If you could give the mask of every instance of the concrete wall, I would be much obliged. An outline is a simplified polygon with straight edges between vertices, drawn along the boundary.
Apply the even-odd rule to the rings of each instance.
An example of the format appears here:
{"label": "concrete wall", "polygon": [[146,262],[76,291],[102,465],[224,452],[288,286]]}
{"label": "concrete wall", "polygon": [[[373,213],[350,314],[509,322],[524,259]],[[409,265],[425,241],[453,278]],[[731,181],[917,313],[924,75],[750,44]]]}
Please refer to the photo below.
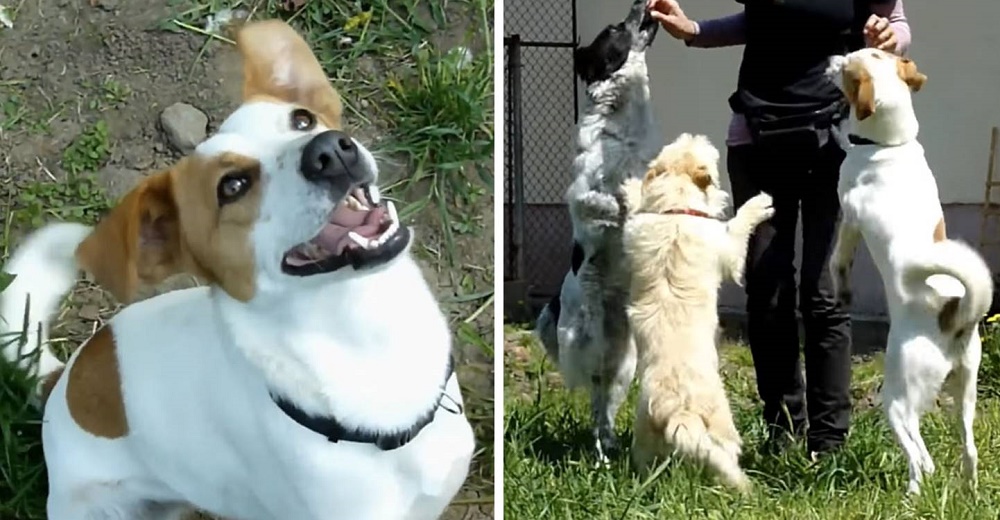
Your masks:
{"label": "concrete wall", "polygon": [[[914,0],[904,4],[914,37],[910,55],[930,80],[914,99],[922,126],[920,137],[937,178],[946,212],[949,234],[978,244],[983,187],[986,174],[990,127],[1000,124],[1000,60],[992,55],[1000,46],[997,22],[1000,18],[1000,2],[993,0],[973,0],[949,3]],[[661,31],[647,55],[652,81],[652,94],[663,133],[669,139],[684,131],[707,134],[722,150],[725,165],[724,140],[730,113],[726,100],[734,88],[742,48],[710,49],[690,49]],[[606,25],[622,19],[632,0],[577,0],[579,41],[587,43]],[[855,313],[878,315],[885,313],[880,281],[867,254],[862,254],[855,267]],[[686,12],[697,20],[736,12],[741,6],[729,0],[694,1],[683,2]],[[562,244],[548,237],[532,256],[538,258],[564,254]],[[722,297],[723,306],[743,307],[742,290],[727,286]],[[535,143],[540,147],[571,143],[572,136],[553,133],[542,137],[552,144]],[[568,183],[568,162],[562,170],[538,173]],[[993,266],[998,264],[997,251],[985,250]],[[552,208],[537,209],[552,220]],[[988,234],[996,235],[998,229],[992,225]],[[550,282],[558,286],[560,275]]]}

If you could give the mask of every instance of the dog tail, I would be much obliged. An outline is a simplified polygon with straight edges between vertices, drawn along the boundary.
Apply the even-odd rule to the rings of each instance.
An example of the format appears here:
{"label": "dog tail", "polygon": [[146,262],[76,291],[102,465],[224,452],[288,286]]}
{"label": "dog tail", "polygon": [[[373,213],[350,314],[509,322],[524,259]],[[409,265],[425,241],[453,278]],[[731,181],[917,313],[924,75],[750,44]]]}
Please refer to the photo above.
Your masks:
{"label": "dog tail", "polygon": [[90,234],[92,228],[81,224],[59,223],[41,228],[27,237],[5,265],[3,271],[14,277],[10,284],[0,294],[0,348],[6,360],[38,377],[44,377],[61,369],[64,365],[47,348],[49,320],[58,309],[64,297],[77,281],[79,268],[75,256],[76,247]]}
{"label": "dog tail", "polygon": [[556,294],[543,308],[536,321],[535,332],[536,335],[543,345],[548,355],[553,362],[558,364],[559,358],[559,351],[557,325],[561,308],[560,295]]}
{"label": "dog tail", "polygon": [[703,462],[716,474],[723,483],[741,492],[747,492],[750,488],[750,480],[740,467],[738,459],[740,451],[739,445],[729,442],[730,446],[725,446],[710,433],[702,417],[693,413],[682,411],[670,418],[665,428],[665,440],[683,456]]}
{"label": "dog tail", "polygon": [[[946,240],[936,243],[926,250],[912,258],[902,271],[901,280],[903,292],[908,301],[920,302],[938,311],[938,323],[943,333],[957,333],[968,332],[968,328],[975,325],[990,310],[993,294],[993,281],[989,268],[979,253],[965,242],[954,240]],[[928,278],[935,275],[945,275],[955,278],[964,288],[964,294],[960,295],[945,285]]]}

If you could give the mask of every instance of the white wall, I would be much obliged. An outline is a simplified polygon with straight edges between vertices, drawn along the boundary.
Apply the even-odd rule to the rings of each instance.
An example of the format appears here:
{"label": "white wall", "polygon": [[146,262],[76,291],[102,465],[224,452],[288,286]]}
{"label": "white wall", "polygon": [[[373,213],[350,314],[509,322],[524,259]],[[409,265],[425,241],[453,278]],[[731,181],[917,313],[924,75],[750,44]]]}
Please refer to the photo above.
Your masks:
{"label": "white wall", "polygon": [[[920,138],[937,177],[943,203],[982,203],[986,170],[990,127],[1000,124],[1000,0],[967,0],[960,2],[941,2],[929,0],[913,0],[904,4],[913,34],[910,56],[930,79],[924,89],[915,96],[916,109],[922,125]],[[652,84],[652,95],[664,134],[669,139],[684,131],[708,134],[722,150],[730,113],[726,100],[734,89],[742,48],[692,49],[660,30],[647,56]],[[628,10],[632,0],[577,0],[578,28],[581,43],[588,44],[604,26],[621,20]],[[688,15],[695,19],[709,18],[737,12],[742,6],[731,0],[687,0],[683,5]]]}

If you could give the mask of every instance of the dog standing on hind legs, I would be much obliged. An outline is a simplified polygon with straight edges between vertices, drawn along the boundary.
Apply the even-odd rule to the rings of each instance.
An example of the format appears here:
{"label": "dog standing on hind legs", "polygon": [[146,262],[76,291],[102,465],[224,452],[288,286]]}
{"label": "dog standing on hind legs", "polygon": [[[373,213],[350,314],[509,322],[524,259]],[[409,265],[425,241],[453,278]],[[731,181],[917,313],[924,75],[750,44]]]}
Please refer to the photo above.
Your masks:
{"label": "dog standing on hind legs", "polygon": [[617,413],[626,396],[635,372],[635,347],[628,326],[626,313],[628,276],[622,265],[621,228],[625,211],[619,200],[619,189],[624,179],[640,177],[662,145],[650,102],[645,51],[654,39],[659,26],[648,13],[642,0],[636,0],[623,22],[605,27],[589,46],[578,48],[574,56],[576,74],[586,85],[586,102],[578,128],[578,153],[574,161],[575,178],[566,195],[573,226],[573,245],[572,268],[565,276],[561,290],[541,311],[535,329],[549,356],[558,366],[568,388],[584,387],[590,391],[593,434],[598,458],[606,464],[617,443],[613,429]]}
{"label": "dog standing on hind legs", "polygon": [[631,455],[634,469],[645,474],[656,461],[675,453],[703,464],[725,484],[742,492],[750,491],[750,482],[738,463],[743,443],[735,426],[719,368],[717,345],[718,315],[718,290],[725,276],[741,284],[751,232],[774,213],[771,196],[761,193],[747,201],[728,222],[720,221],[728,204],[728,194],[718,187],[718,151],[705,136],[681,135],[652,162],[644,180],[630,179],[623,185],[629,216],[624,228],[624,247],[631,277],[628,315],[637,346],[639,362],[640,395],[637,406]]}
{"label": "dog standing on hind legs", "polygon": [[849,277],[855,251],[863,238],[883,280],[890,320],[882,395],[884,409],[894,435],[909,460],[908,492],[919,493],[923,477],[936,469],[920,433],[920,417],[934,405],[937,394],[943,390],[955,399],[963,446],[962,462],[967,481],[975,488],[978,454],[973,435],[977,378],[982,348],[977,326],[991,305],[993,290],[991,272],[980,255],[964,242],[947,239],[936,182],[917,137],[919,126],[912,103],[912,94],[922,88],[927,79],[910,60],[870,48],[831,58],[828,74],[841,88],[852,107],[850,144],[841,167],[839,190],[843,215],[829,266],[837,293],[846,304],[850,301]]}

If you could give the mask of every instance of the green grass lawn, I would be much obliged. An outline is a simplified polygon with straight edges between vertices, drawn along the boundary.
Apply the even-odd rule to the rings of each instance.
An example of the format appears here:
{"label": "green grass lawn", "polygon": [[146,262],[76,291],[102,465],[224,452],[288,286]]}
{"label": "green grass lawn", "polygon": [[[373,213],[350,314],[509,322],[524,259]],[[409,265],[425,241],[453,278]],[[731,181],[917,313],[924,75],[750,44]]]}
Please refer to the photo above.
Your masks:
{"label": "green grass lawn", "polygon": [[617,431],[625,448],[609,469],[596,469],[589,429],[589,404],[583,392],[569,394],[533,337],[526,331],[509,327],[505,332],[504,512],[508,520],[537,519],[677,519],[696,518],[719,519],[994,519],[1000,517],[1000,368],[997,351],[1000,343],[995,335],[985,342],[975,433],[980,456],[978,498],[962,484],[959,437],[947,402],[924,418],[921,430],[938,470],[925,481],[922,496],[910,499],[906,495],[907,468],[905,456],[894,441],[877,400],[878,387],[882,379],[880,356],[856,361],[853,380],[855,411],[849,440],[844,450],[811,465],[802,444],[780,456],[758,454],[757,449],[765,435],[756,393],[751,359],[748,348],[730,343],[721,350],[725,380],[738,427],[744,439],[743,465],[754,484],[754,491],[744,498],[730,492],[687,462],[672,460],[661,466],[662,474],[644,481],[630,472],[627,458],[636,389],[619,415]]}

